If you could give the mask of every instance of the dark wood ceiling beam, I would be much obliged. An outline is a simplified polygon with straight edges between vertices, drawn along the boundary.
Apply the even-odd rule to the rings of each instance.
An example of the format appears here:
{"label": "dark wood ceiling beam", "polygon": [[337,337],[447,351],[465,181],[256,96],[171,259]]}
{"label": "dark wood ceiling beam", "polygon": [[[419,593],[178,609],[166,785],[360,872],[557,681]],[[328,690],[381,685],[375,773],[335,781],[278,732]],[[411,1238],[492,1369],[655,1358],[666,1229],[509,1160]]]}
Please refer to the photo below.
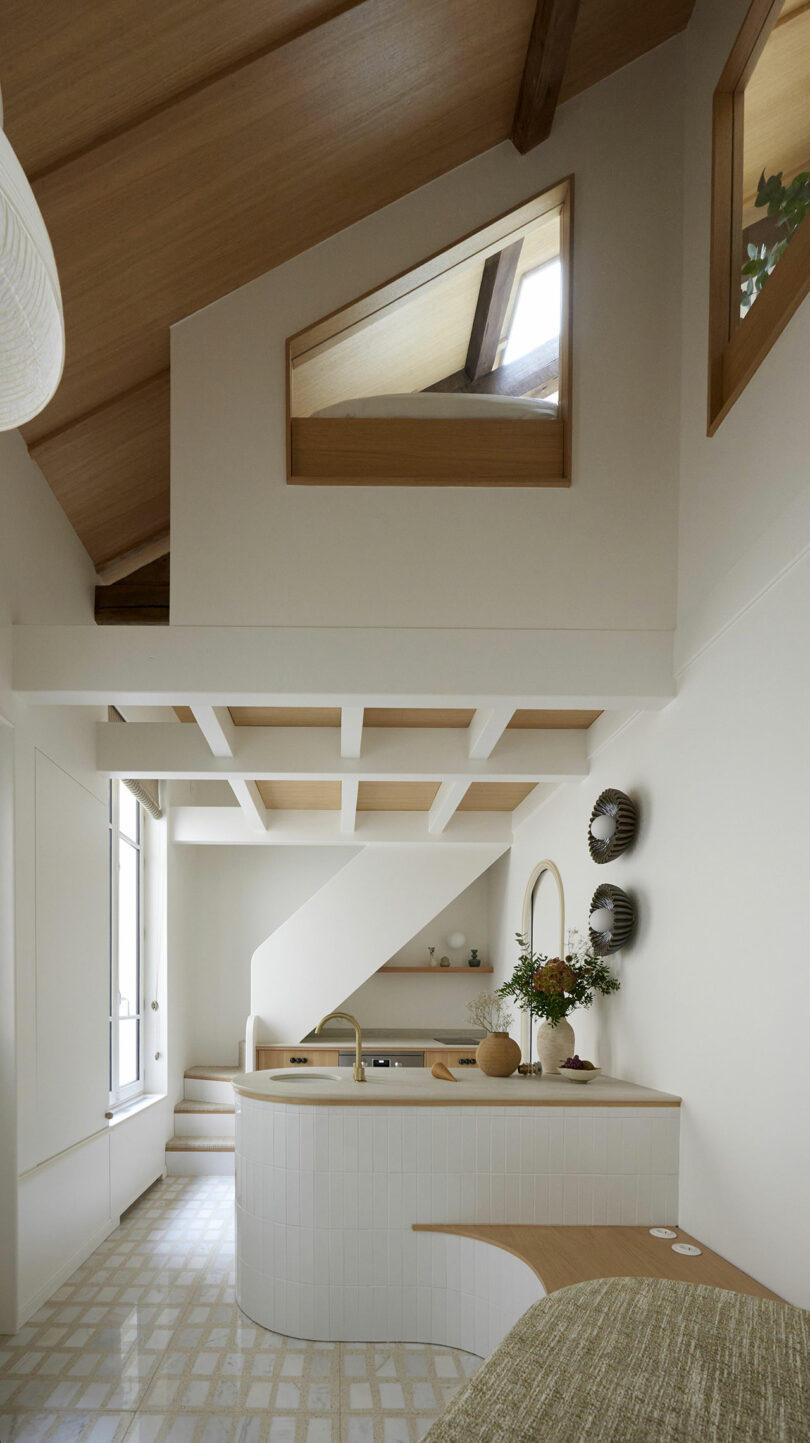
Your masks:
{"label": "dark wood ceiling beam", "polygon": [[464,369],[456,372],[426,388],[426,392],[461,393],[485,395],[525,396],[559,378],[559,339],[554,338],[518,359],[491,372],[472,382]]}
{"label": "dark wood ceiling beam", "polygon": [[521,238],[486,260],[476,305],[464,370],[470,381],[476,381],[493,370],[505,321],[523,242]]}
{"label": "dark wood ceiling beam", "polygon": [[550,132],[567,65],[579,7],[579,0],[538,0],[534,18],[512,130],[512,141],[519,152],[526,153],[546,139]]}
{"label": "dark wood ceiling beam", "polygon": [[168,625],[170,604],[170,557],[165,556],[141,568],[124,579],[109,585],[98,585],[95,590],[95,620],[98,625]]}

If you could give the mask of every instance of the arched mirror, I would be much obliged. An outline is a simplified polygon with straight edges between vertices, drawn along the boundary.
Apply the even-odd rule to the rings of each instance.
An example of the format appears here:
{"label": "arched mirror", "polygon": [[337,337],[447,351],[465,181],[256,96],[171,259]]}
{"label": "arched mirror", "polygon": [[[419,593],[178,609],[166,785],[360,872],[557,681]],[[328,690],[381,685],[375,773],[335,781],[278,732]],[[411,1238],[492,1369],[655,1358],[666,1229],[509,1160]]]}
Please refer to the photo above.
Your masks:
{"label": "arched mirror", "polygon": [[[563,955],[565,950],[565,913],[563,883],[558,868],[550,859],[545,859],[535,867],[529,879],[524,897],[521,931],[528,939],[531,950],[550,956]],[[532,1052],[532,1019],[524,1012],[521,1016],[521,1032],[520,1043],[524,1061],[530,1061]]]}

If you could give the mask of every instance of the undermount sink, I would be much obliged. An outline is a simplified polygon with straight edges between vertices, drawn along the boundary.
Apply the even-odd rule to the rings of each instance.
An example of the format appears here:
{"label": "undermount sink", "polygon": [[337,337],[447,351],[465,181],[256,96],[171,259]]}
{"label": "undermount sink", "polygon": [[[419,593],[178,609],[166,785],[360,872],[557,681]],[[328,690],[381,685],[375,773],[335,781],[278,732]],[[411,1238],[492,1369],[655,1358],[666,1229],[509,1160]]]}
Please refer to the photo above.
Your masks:
{"label": "undermount sink", "polygon": [[333,1082],[338,1082],[342,1079],[331,1074],[308,1071],[292,1071],[274,1074],[269,1077],[268,1081],[288,1083],[293,1081],[297,1083],[302,1082],[316,1083]]}

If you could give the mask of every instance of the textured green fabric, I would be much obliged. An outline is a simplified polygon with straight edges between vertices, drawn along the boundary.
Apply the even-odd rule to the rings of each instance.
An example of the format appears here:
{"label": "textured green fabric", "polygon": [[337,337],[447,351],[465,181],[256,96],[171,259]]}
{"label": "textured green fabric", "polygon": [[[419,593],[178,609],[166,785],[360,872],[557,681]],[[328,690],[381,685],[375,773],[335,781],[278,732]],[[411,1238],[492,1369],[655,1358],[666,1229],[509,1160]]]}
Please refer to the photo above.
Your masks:
{"label": "textured green fabric", "polygon": [[758,1299],[706,1286],[650,1279],[610,1279],[584,1283],[561,1290],[531,1307],[426,1434],[424,1443],[807,1443],[810,1438],[810,1313],[787,1304]]}

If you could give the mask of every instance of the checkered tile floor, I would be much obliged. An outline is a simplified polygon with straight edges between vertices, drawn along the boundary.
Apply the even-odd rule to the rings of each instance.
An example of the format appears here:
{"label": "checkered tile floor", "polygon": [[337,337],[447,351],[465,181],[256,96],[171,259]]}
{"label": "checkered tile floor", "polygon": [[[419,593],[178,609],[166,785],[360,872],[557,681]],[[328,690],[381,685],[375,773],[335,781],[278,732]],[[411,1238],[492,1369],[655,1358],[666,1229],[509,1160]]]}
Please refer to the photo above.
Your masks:
{"label": "checkered tile floor", "polygon": [[253,1325],[234,1302],[233,1181],[227,1177],[165,1178],[128,1211],[120,1226],[15,1337],[0,1337],[0,1443],[199,1443],[415,1443],[481,1360],[450,1348],[406,1344],[328,1344],[289,1339]]}

